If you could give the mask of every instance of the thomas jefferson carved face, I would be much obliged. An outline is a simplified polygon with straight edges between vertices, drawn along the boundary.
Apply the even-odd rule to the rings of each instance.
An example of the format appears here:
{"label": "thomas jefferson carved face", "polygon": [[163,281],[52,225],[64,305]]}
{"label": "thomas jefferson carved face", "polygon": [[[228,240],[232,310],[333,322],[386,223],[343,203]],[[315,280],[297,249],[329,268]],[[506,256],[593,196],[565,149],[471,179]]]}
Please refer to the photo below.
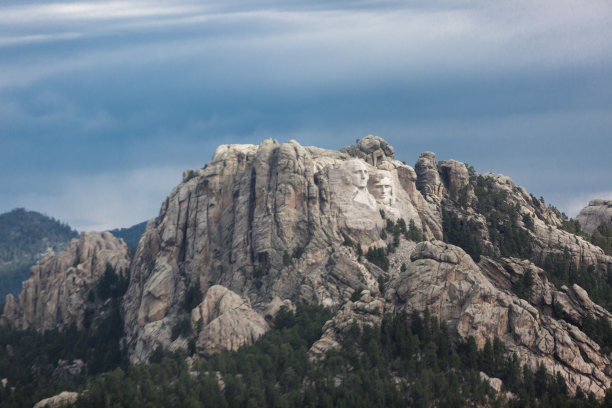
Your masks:
{"label": "thomas jefferson carved face", "polygon": [[391,205],[393,202],[393,187],[392,180],[388,177],[384,177],[375,184],[374,189],[374,194],[378,202],[382,203],[380,204]]}
{"label": "thomas jefferson carved face", "polygon": [[368,177],[369,179],[368,171],[365,165],[359,160],[353,159],[355,160],[350,160],[345,163],[344,168],[347,174],[350,178],[352,185],[359,189],[363,189],[367,187]]}

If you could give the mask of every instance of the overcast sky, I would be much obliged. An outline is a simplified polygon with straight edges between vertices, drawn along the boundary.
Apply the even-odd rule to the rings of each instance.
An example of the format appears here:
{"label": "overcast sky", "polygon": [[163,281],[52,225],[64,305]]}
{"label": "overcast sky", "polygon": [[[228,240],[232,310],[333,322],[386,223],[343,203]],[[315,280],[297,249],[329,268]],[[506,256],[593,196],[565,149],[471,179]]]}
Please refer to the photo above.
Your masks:
{"label": "overcast sky", "polygon": [[210,159],[217,145],[227,143],[258,143],[267,138],[337,149],[369,134],[381,136],[396,148],[396,158],[413,165],[422,151],[435,151],[439,160],[453,158],[474,165],[477,171],[503,173],[572,217],[591,197],[612,197],[612,4],[611,0],[404,1],[113,1],[72,2],[5,0],[0,5],[0,213],[20,206],[53,216],[82,231],[126,227],[156,216],[162,201],[180,180],[183,169],[201,167]]}

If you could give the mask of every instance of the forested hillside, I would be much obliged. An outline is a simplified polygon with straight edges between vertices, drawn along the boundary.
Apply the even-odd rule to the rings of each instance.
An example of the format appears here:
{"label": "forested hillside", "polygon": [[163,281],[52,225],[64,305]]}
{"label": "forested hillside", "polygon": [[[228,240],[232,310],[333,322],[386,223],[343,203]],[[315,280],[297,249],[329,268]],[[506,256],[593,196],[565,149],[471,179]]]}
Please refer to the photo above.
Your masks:
{"label": "forested hillside", "polygon": [[[0,329],[0,367],[14,388],[0,388],[0,407],[17,407],[30,406],[43,397],[67,390],[80,391],[77,407],[341,407],[426,407],[495,406],[556,408],[609,407],[612,403],[612,393],[608,393],[602,402],[580,390],[571,398],[563,378],[548,372],[543,365],[534,372],[506,353],[502,342],[496,339],[479,351],[472,337],[464,341],[428,313],[385,317],[380,325],[361,329],[355,323],[337,351],[331,351],[320,361],[309,358],[308,349],[321,334],[321,328],[332,312],[319,306],[301,306],[294,312],[283,310],[277,315],[275,327],[251,346],[245,346],[235,352],[222,352],[207,360],[195,361],[187,358],[186,350],[171,353],[158,349],[151,358],[151,364],[128,365],[121,358],[103,359],[113,349],[103,342],[93,342],[71,330],[64,333],[9,332]],[[78,358],[89,362],[100,361],[103,365],[91,367],[90,375],[83,371],[73,373],[53,367],[55,357],[71,363]],[[487,376],[503,379],[504,392],[496,392],[486,380]],[[108,332],[95,334],[115,342],[118,338],[112,327],[120,327],[109,321]],[[100,369],[111,370],[99,375]]]}
{"label": "forested hillside", "polygon": [[30,267],[36,262],[40,255],[50,250],[56,252],[66,246],[72,239],[77,237],[78,233],[68,226],[55,219],[39,213],[21,208],[0,215],[0,299],[3,300],[7,293],[18,294],[21,289],[21,282],[27,279]]}
{"label": "forested hillside", "polygon": [[138,243],[146,228],[147,221],[125,228],[121,228],[108,231],[116,237],[122,239],[130,249],[135,249],[138,245]]}

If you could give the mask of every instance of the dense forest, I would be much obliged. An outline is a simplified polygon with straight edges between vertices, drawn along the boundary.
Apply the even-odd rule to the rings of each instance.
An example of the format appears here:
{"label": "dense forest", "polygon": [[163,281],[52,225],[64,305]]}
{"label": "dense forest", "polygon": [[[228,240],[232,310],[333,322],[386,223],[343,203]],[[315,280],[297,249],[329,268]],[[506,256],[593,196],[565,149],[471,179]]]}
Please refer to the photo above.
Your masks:
{"label": "dense forest", "polygon": [[[75,390],[81,393],[76,405],[83,407],[415,407],[499,406],[522,407],[612,407],[612,392],[602,402],[579,390],[575,397],[570,397],[563,378],[540,367],[535,372],[519,364],[515,356],[508,355],[499,339],[489,342],[479,351],[473,338],[461,341],[455,333],[428,313],[407,315],[385,316],[380,325],[360,328],[356,323],[347,332],[339,349],[330,351],[319,361],[309,358],[308,349],[320,335],[322,326],[332,313],[320,306],[299,305],[294,313],[284,308],[276,317],[275,327],[250,346],[245,346],[234,352],[222,352],[206,360],[189,360],[185,351],[170,353],[159,349],[154,352],[150,364],[128,365],[121,356],[91,367],[89,372],[70,376],[58,369],[54,359],[68,360],[83,357],[109,354],[102,342],[89,343],[77,333],[45,333],[0,331],[0,367],[10,386],[0,389],[0,408],[29,406],[44,397],[65,390]],[[484,379],[484,374],[503,380],[503,389],[497,394]],[[116,337],[110,332],[109,340],[116,341]]]}
{"label": "dense forest", "polygon": [[0,215],[0,301],[9,293],[18,294],[21,289],[21,282],[27,279],[29,275],[29,268],[36,262],[40,255],[50,249],[56,252],[64,248],[72,239],[77,237],[78,233],[65,224],[42,214],[20,208]]}
{"label": "dense forest", "polygon": [[[128,279],[119,275],[109,265],[95,288],[91,290],[85,312],[84,329],[79,331],[74,324],[63,331],[51,330],[40,333],[33,330],[16,330],[0,325],[0,378],[7,379],[7,386],[0,388],[0,407],[9,406],[31,406],[38,401],[62,391],[80,389],[94,376],[127,365],[127,357],[120,345],[120,340],[124,335],[124,324],[119,305],[128,285]],[[101,314],[94,320],[93,306],[97,304]]]}

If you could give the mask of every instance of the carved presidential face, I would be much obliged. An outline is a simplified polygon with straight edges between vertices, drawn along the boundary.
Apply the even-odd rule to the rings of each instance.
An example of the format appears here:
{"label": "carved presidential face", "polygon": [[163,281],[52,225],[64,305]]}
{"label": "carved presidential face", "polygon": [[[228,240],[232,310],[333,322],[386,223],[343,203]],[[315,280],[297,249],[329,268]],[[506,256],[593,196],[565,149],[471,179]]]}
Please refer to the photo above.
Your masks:
{"label": "carved presidential face", "polygon": [[368,171],[364,163],[359,160],[350,160],[345,163],[344,168],[347,174],[350,178],[352,185],[360,189],[366,188],[369,177]]}
{"label": "carved presidential face", "polygon": [[393,202],[393,187],[392,180],[388,177],[384,177],[375,184],[374,189],[374,194],[377,201],[383,204],[387,205],[391,205]]}

